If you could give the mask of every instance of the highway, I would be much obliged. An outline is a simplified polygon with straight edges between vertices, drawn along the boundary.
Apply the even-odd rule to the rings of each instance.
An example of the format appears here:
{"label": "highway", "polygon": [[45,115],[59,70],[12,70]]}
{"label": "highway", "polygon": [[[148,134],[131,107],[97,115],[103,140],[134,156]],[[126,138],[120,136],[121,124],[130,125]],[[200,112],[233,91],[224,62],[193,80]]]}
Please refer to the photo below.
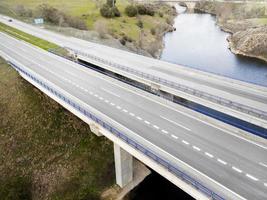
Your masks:
{"label": "highway", "polygon": [[[15,20],[9,23],[6,16],[0,16],[0,21],[11,26],[28,33],[57,44],[61,46],[70,48],[89,55],[99,57],[101,54],[101,58],[111,63],[119,64],[138,71],[158,77],[161,77],[162,79],[178,83],[198,91],[203,92],[223,98],[236,104],[232,107],[222,104],[218,105],[217,103],[206,98],[200,97],[193,93],[188,93],[171,88],[167,91],[173,91],[177,95],[220,111],[237,117],[263,127],[267,128],[267,114],[264,118],[258,116],[247,110],[245,111],[239,109],[238,105],[245,106],[254,109],[258,112],[267,112],[267,88],[235,80],[188,68],[183,66],[170,63],[150,58],[113,48],[75,38],[62,35]],[[111,65],[108,66],[104,64],[102,66],[114,70],[118,70],[115,72],[123,73],[132,78],[136,78],[137,76],[121,70],[115,69],[115,67]],[[93,61],[90,57],[77,55],[88,61]],[[140,76],[136,79],[140,80]]]}
{"label": "highway", "polygon": [[[185,108],[170,102],[166,103],[161,98],[145,93],[145,92],[100,74],[57,56],[31,46],[22,42],[0,33],[0,55],[9,55],[10,61],[14,60],[37,74],[49,83],[53,84],[62,89],[72,97],[76,97],[86,104],[98,110],[125,130],[129,130],[128,135],[141,143],[146,144],[148,148],[152,149],[159,155],[181,168],[180,161],[191,167],[191,171],[185,168],[183,170],[215,191],[226,197],[230,194],[238,195],[240,199],[259,200],[267,199],[267,146],[259,145],[244,138],[235,136],[235,134],[225,131],[198,118],[194,111]],[[230,191],[229,194],[223,193],[222,187]]]}

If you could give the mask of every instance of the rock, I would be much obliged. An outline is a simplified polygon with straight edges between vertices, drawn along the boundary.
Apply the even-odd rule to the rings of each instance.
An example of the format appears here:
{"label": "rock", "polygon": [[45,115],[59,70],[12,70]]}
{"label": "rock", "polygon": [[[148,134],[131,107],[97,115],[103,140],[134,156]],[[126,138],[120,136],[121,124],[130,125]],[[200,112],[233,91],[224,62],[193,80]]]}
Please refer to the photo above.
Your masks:
{"label": "rock", "polygon": [[242,31],[239,31],[235,33],[228,38],[229,43],[229,47],[232,52],[237,54],[246,56],[261,59],[267,62],[267,26],[263,26],[263,27],[254,28],[250,28],[246,30]]}

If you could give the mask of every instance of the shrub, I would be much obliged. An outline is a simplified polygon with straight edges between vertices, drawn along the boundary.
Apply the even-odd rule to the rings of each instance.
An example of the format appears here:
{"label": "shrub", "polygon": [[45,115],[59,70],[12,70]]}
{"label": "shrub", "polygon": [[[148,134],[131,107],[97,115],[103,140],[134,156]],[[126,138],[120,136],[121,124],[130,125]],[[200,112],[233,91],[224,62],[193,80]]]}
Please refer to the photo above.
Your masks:
{"label": "shrub", "polygon": [[147,15],[154,16],[155,12],[153,6],[148,4],[140,4],[138,5],[137,6],[138,14],[143,15]]}
{"label": "shrub", "polygon": [[101,8],[100,11],[101,15],[106,18],[120,17],[121,16],[120,12],[116,6],[112,7],[111,8],[108,4],[104,4]]}
{"label": "shrub", "polygon": [[159,16],[162,18],[164,15],[162,12],[159,12]]}
{"label": "shrub", "polygon": [[143,27],[143,22],[140,20],[139,19],[136,25],[140,28],[142,29]]}
{"label": "shrub", "polygon": [[125,45],[126,44],[126,40],[123,38],[122,38],[119,40],[122,45]]}
{"label": "shrub", "polygon": [[79,29],[83,30],[87,30],[87,27],[84,21],[78,17],[74,17],[66,14],[53,7],[46,4],[43,4],[39,6],[39,12],[40,14],[44,19],[46,21],[54,24],[68,26]]}
{"label": "shrub", "polygon": [[125,8],[125,13],[128,15],[126,16],[132,17],[136,16],[138,12],[137,7],[133,5],[130,5]]}
{"label": "shrub", "polygon": [[150,31],[153,36],[154,34],[155,36],[156,32],[155,28],[151,28]]}

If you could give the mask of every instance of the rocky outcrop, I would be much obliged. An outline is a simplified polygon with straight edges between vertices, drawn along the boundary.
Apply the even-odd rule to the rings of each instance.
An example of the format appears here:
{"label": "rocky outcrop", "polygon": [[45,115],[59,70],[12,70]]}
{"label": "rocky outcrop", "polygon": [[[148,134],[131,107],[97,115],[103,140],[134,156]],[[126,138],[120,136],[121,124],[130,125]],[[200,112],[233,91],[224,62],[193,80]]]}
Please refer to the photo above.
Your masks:
{"label": "rocky outcrop", "polygon": [[229,47],[233,53],[250,57],[254,57],[260,59],[261,59],[267,62],[267,26],[263,26],[265,27],[251,28],[241,31],[239,31],[228,37],[229,44]]}

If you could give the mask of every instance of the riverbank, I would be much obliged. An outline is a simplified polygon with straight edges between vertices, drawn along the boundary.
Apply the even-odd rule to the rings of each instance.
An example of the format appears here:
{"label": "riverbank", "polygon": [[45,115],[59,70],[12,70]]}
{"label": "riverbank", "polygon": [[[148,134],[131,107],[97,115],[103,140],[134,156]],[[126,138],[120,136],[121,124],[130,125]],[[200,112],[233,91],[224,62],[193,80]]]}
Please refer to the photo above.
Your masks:
{"label": "riverbank", "polygon": [[[117,0],[116,5],[120,13],[120,17],[106,18],[101,16],[100,8],[107,0],[94,0],[90,1],[80,0],[72,0],[68,1],[62,5],[62,0],[45,1],[45,5],[41,0],[37,1],[31,0],[24,1],[10,0],[2,0],[0,7],[0,13],[31,23],[33,22],[33,19],[42,15],[40,10],[45,9],[45,13],[49,13],[48,16],[50,20],[64,18],[68,19],[67,23],[63,20],[57,20],[53,23],[45,21],[44,27],[59,32],[81,38],[87,40],[97,42],[143,55],[157,58],[160,56],[163,46],[163,37],[166,32],[173,31],[173,21],[177,14],[175,8],[168,4],[163,3],[147,4],[133,3],[133,1],[123,0]],[[130,17],[126,14],[125,10],[128,5],[144,5],[145,8],[153,12],[148,14],[142,14]],[[80,27],[80,30],[75,27]]]}
{"label": "riverbank", "polygon": [[202,12],[211,14],[216,16],[217,23],[223,31],[227,32],[232,34],[227,38],[229,44],[229,48],[234,54],[250,57],[259,59],[267,62],[267,33],[266,29],[267,25],[267,5],[262,4],[258,3],[252,3],[248,4],[236,3],[208,2],[202,1],[204,2],[197,3],[195,9],[196,12]]}

